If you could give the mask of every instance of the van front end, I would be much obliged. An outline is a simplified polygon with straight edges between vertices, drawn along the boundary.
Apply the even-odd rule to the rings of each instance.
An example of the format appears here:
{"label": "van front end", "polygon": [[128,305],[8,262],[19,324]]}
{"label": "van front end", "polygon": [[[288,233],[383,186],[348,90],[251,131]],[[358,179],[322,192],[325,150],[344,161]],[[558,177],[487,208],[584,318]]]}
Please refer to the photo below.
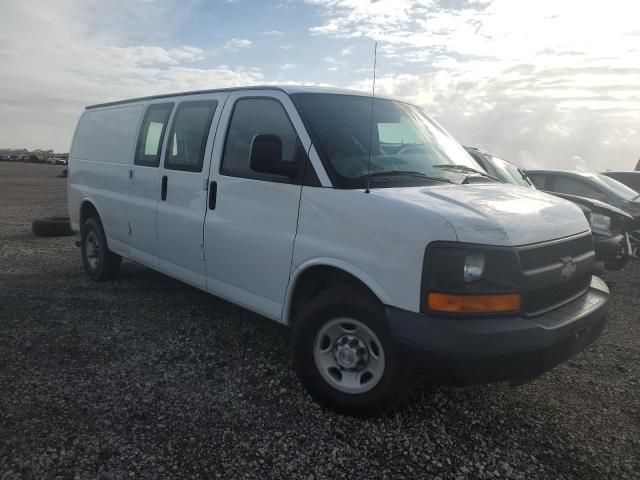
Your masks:
{"label": "van front end", "polygon": [[521,247],[493,247],[453,242],[436,242],[427,248],[424,261],[421,295],[421,311],[417,313],[390,307],[385,308],[392,335],[405,354],[413,369],[429,373],[441,383],[472,384],[506,381],[521,383],[536,377],[580,352],[600,336],[605,326],[609,291],[605,283],[591,274],[595,256],[591,234],[583,235]]}

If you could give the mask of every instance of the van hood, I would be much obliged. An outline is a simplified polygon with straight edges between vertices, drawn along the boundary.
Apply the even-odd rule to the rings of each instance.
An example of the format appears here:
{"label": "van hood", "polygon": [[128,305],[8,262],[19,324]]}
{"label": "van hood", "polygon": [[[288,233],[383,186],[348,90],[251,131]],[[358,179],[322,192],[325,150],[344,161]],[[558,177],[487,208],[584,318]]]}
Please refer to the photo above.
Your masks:
{"label": "van hood", "polygon": [[460,242],[464,242],[508,246],[519,246],[543,242],[586,232],[591,229],[581,209],[570,202],[539,191],[506,184],[488,183],[482,184],[450,185],[419,187],[387,188],[371,190],[374,194],[405,203],[430,211],[442,217],[452,225]]}

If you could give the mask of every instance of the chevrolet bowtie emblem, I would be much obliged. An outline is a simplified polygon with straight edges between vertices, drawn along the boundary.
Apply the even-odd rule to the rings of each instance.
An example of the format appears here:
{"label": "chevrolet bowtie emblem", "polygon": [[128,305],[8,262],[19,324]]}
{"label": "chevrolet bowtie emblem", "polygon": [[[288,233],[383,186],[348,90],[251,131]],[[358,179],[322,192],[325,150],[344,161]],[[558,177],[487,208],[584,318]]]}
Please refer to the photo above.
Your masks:
{"label": "chevrolet bowtie emblem", "polygon": [[563,257],[561,260],[563,266],[560,272],[561,274],[561,278],[569,279],[573,276],[577,269],[577,267],[574,261],[573,257]]}

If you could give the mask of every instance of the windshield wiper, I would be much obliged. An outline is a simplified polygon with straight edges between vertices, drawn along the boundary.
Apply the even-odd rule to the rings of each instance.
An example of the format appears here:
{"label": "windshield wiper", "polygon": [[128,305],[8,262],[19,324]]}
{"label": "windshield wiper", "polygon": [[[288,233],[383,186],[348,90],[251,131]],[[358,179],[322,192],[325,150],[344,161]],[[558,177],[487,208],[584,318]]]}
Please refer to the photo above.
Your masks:
{"label": "windshield wiper", "polygon": [[486,173],[464,165],[454,164],[440,164],[432,166],[435,168],[439,168],[445,170],[449,170],[469,173],[476,174],[486,177],[501,183],[500,180]]}
{"label": "windshield wiper", "polygon": [[391,177],[406,176],[428,180],[443,182],[448,183],[455,183],[450,180],[443,177],[431,176],[421,172],[413,171],[393,170],[391,171],[384,171],[376,172],[365,175],[358,177],[358,180],[370,179],[371,178]]}

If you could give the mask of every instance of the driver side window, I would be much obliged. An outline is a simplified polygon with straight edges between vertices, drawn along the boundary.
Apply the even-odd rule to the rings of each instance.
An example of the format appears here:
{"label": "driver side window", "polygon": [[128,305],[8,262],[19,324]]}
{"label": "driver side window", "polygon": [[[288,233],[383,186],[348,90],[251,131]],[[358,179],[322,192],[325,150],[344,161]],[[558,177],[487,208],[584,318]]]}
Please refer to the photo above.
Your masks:
{"label": "driver side window", "polygon": [[250,154],[253,138],[257,135],[275,135],[279,137],[282,143],[282,160],[286,162],[298,162],[301,167],[305,163],[307,156],[294,128],[284,108],[277,100],[268,98],[242,98],[235,103],[226,138],[220,173],[224,175],[260,180],[265,180],[282,183],[289,183],[293,180],[286,177],[256,172],[250,168]]}

